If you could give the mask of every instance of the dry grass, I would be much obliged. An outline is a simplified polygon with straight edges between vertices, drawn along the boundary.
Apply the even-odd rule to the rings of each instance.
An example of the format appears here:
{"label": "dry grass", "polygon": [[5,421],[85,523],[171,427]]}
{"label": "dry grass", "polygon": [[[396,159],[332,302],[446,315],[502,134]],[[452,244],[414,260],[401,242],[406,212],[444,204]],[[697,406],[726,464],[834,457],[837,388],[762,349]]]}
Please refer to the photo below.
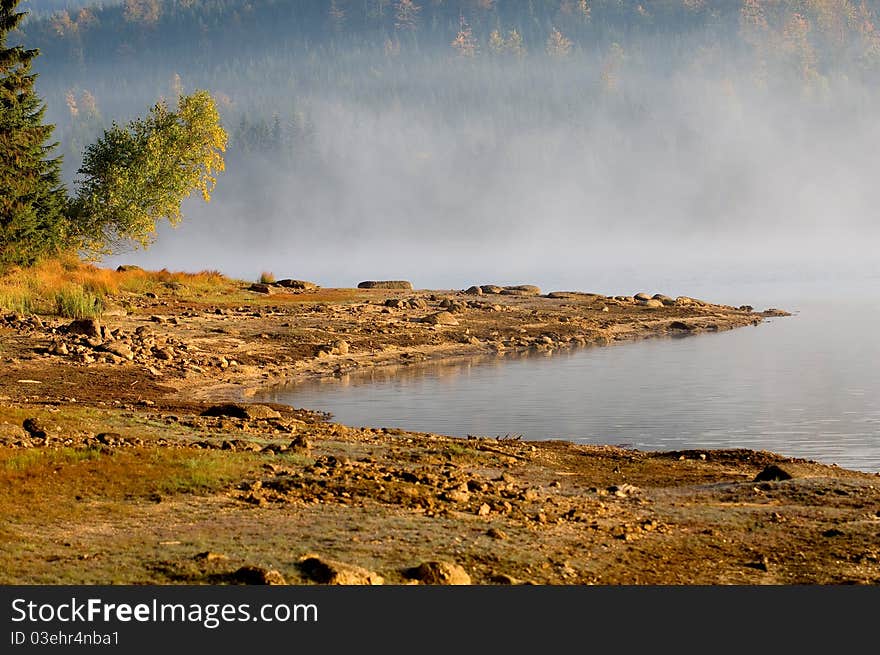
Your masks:
{"label": "dry grass", "polygon": [[71,448],[19,450],[0,448],[0,515],[5,520],[21,519],[41,515],[46,521],[79,513],[84,499],[118,501],[152,498],[156,495],[195,494],[213,493],[255,470],[259,458],[246,454],[230,456],[227,452],[149,448],[102,451],[97,449]]}
{"label": "dry grass", "polygon": [[272,284],[276,282],[276,278],[272,272],[262,272],[260,276],[260,283],[265,284]]}
{"label": "dry grass", "polygon": [[160,295],[195,297],[233,292],[238,289],[236,283],[216,271],[194,273],[162,271],[148,271],[131,267],[121,271],[85,264],[74,257],[48,261],[27,269],[13,268],[0,277],[0,310],[29,314],[59,315],[74,318],[98,315],[107,304],[128,294],[140,295],[150,292]]}

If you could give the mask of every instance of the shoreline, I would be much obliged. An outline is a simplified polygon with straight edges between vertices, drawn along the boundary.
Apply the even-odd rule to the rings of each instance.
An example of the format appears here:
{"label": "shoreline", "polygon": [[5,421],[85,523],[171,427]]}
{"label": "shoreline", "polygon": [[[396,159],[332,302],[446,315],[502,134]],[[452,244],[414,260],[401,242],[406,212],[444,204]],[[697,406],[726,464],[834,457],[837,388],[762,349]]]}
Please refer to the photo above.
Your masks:
{"label": "shoreline", "polygon": [[[77,327],[96,334],[77,334],[70,321],[16,317],[0,322],[0,476],[0,513],[9,527],[0,561],[1,583],[55,583],[241,584],[282,580],[290,584],[359,583],[591,584],[880,583],[880,555],[875,551],[880,485],[877,475],[751,450],[643,451],[554,440],[540,441],[483,437],[468,439],[388,428],[357,428],[332,423],[319,413],[275,403],[241,403],[248,391],[292,378],[299,380],[446,362],[451,358],[544,352],[664,336],[682,336],[760,324],[768,314],[685,299],[648,304],[593,294],[477,296],[458,291],[325,289],[257,295],[243,284],[227,296],[188,297],[179,290],[119,297],[123,309]],[[413,568],[430,561],[445,562],[446,578],[412,580]],[[314,578],[314,556],[336,574]]]}

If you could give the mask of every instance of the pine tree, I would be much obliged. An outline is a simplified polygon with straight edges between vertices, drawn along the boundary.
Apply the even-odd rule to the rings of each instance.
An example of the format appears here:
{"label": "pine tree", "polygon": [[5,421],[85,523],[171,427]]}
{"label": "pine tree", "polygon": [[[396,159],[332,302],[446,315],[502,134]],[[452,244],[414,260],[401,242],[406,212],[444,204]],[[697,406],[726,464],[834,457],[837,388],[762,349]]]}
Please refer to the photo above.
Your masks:
{"label": "pine tree", "polygon": [[20,23],[25,14],[14,11],[20,0],[0,0],[0,268],[13,264],[27,265],[62,248],[64,235],[66,195],[60,181],[61,158],[50,158],[50,154],[57,144],[48,142],[55,126],[42,124],[45,106],[34,92],[35,74],[31,72],[31,62],[39,53],[35,50],[27,50],[19,46],[7,47],[7,37]]}

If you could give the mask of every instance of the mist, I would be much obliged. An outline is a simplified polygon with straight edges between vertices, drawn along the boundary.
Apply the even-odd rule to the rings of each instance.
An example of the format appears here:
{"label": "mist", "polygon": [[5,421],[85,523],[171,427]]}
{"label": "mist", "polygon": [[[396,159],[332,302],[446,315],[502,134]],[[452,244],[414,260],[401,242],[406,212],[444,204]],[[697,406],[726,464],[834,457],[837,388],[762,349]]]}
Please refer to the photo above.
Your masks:
{"label": "mist", "polygon": [[[269,270],[279,277],[310,279],[324,286],[352,286],[365,279],[410,279],[418,288],[463,288],[475,283],[535,283],[545,288],[627,293],[643,290],[708,297],[725,303],[776,302],[818,294],[862,294],[876,285],[880,270],[875,254],[880,130],[874,111],[878,98],[876,76],[857,55],[832,56],[822,49],[810,50],[825,66],[812,65],[801,50],[768,57],[734,39],[719,39],[716,25],[665,38],[634,34],[621,44],[579,43],[563,56],[552,56],[536,43],[525,57],[492,55],[484,45],[475,57],[461,57],[445,42],[398,49],[337,44],[307,58],[300,52],[266,52],[250,61],[260,74],[243,74],[241,65],[152,67],[134,62],[88,67],[62,81],[45,68],[40,82],[51,100],[70,90],[91,90],[105,123],[141,113],[160,95],[170,96],[174,73],[185,90],[205,87],[217,96],[231,143],[213,201],[188,200],[180,227],[161,226],[150,250],[120,253],[104,261],[191,271],[211,269],[250,280]],[[281,131],[284,146],[253,147],[242,124],[259,119]],[[56,101],[49,112],[64,136],[67,106]],[[65,174],[74,181],[77,160],[68,154]],[[113,89],[124,78],[124,93]]]}

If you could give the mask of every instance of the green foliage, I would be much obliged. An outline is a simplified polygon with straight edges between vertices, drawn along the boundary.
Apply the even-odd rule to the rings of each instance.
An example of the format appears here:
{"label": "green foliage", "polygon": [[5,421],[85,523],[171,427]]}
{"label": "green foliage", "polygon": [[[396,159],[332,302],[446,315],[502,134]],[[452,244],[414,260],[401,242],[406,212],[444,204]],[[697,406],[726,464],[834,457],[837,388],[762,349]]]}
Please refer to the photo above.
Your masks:
{"label": "green foliage", "polygon": [[8,36],[21,22],[25,14],[15,12],[20,0],[0,0],[0,190],[0,269],[17,264],[29,265],[62,249],[65,232],[66,193],[60,183],[60,159],[49,157],[56,144],[49,143],[54,127],[42,123],[45,109],[34,90],[36,75],[31,72],[31,64],[39,51],[25,49],[19,46],[8,47],[6,41]]}
{"label": "green foliage", "polygon": [[94,317],[100,315],[102,308],[102,304],[100,298],[80,285],[75,284],[63,288],[55,293],[55,314],[64,317],[77,319]]}
{"label": "green foliage", "polygon": [[109,253],[122,244],[132,242],[145,248],[153,241],[158,220],[166,219],[174,226],[182,219],[181,203],[195,191],[208,203],[216,183],[216,173],[223,170],[227,136],[221,125],[214,99],[204,90],[179,98],[177,111],[171,111],[164,102],[156,104],[145,119],[133,120],[125,128],[115,124],[86,149],[80,171],[80,188],[73,205],[74,228],[83,249],[97,253]]}

